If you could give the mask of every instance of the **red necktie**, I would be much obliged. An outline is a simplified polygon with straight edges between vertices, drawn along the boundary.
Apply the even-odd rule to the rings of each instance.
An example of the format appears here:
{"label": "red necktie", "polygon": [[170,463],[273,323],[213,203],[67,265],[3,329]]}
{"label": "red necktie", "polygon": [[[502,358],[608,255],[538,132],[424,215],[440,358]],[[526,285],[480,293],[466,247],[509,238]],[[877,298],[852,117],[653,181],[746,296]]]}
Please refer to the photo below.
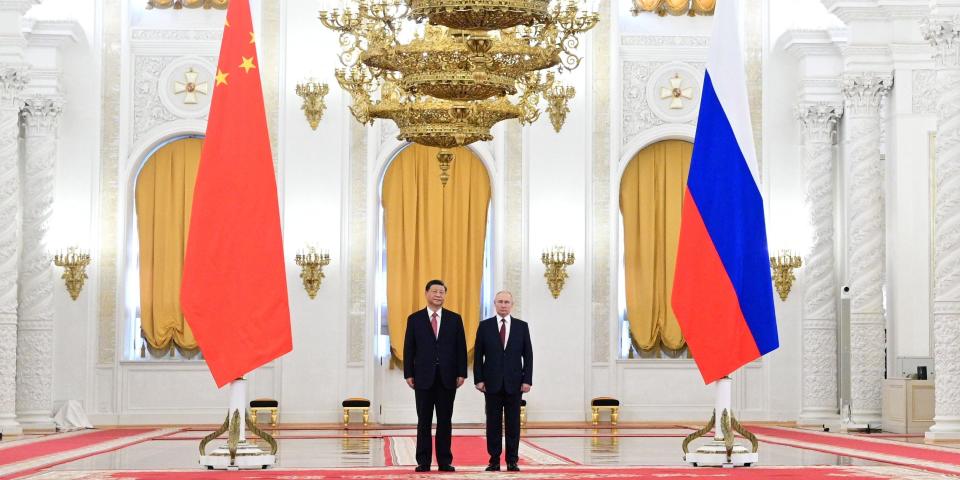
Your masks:
{"label": "red necktie", "polygon": [[431,322],[433,330],[436,339],[438,336],[438,317],[437,313],[433,313],[431,317]]}
{"label": "red necktie", "polygon": [[501,320],[501,324],[499,332],[501,341],[502,347],[505,348],[506,340],[506,335],[505,318]]}

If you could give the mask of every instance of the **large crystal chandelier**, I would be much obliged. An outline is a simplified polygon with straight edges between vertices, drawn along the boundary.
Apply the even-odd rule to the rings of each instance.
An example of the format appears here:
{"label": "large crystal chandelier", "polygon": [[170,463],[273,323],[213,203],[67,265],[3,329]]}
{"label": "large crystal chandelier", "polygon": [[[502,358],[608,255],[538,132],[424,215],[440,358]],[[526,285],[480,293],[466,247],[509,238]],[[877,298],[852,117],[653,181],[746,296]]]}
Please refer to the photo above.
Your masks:
{"label": "large crystal chandelier", "polygon": [[320,10],[320,19],[324,26],[339,33],[341,50],[339,58],[344,67],[335,71],[338,82],[352,97],[351,113],[364,125],[376,119],[389,119],[396,123],[401,140],[440,148],[441,181],[445,186],[452,157],[450,149],[492,139],[491,128],[500,121],[513,119],[525,125],[540,119],[540,102],[545,99],[552,125],[559,131],[569,110],[567,105],[576,90],[560,83],[560,74],[577,68],[583,59],[577,53],[581,34],[595,27],[600,17],[584,5],[585,0],[354,0],[352,8]]}

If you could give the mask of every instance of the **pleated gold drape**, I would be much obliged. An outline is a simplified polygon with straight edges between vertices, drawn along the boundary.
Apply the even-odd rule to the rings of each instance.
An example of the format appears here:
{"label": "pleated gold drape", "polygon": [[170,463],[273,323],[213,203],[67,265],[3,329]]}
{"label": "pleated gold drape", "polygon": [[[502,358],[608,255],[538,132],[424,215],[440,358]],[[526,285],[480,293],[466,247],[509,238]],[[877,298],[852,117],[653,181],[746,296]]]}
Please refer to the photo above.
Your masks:
{"label": "pleated gold drape", "polygon": [[438,149],[414,144],[404,149],[393,161],[383,178],[382,200],[386,246],[388,323],[392,354],[401,362],[407,316],[425,307],[424,286],[430,279],[441,278],[447,285],[445,308],[458,312],[463,317],[468,350],[472,352],[480,314],[480,301],[488,209],[491,193],[489,176],[481,161],[465,148],[454,149],[456,156],[451,168],[449,183],[443,188],[439,179],[440,173],[436,156]]}
{"label": "pleated gold drape", "polygon": [[140,254],[140,281],[141,333],[151,353],[156,356],[163,355],[174,347],[187,357],[198,353],[198,346],[190,328],[184,319],[179,300],[184,257],[192,205],[194,188],[202,148],[203,140],[190,138],[175,141],[160,148],[148,159],[137,178],[135,195]]}
{"label": "pleated gold drape", "polygon": [[671,298],[679,234],[681,210],[693,146],[686,141],[670,140],[651,145],[639,152],[628,165],[621,180],[620,193],[620,205],[624,229],[624,257],[627,315],[634,344],[642,352],[662,347],[672,350],[682,349],[686,344],[671,306]]}

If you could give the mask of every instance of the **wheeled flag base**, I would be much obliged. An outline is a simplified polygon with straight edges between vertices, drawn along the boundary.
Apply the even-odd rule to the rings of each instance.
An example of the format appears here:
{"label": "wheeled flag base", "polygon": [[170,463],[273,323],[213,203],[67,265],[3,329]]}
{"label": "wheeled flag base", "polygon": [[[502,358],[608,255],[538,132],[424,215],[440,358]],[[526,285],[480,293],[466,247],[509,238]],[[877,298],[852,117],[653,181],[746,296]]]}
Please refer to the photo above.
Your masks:
{"label": "wheeled flag base", "polygon": [[[277,443],[273,437],[258,428],[255,419],[246,411],[246,380],[242,378],[230,383],[231,393],[230,407],[224,422],[217,430],[204,438],[200,443],[200,465],[208,469],[227,470],[254,469],[266,469],[276,463]],[[257,445],[246,440],[246,431],[248,429],[271,446],[268,454]],[[229,432],[226,446],[222,445],[209,454],[205,453],[207,445],[225,432]]]}
{"label": "wheeled flag base", "polygon": [[[759,462],[758,442],[755,436],[744,428],[731,413],[731,380],[728,376],[717,381],[717,395],[714,414],[704,427],[685,438],[683,442],[684,461],[694,466],[732,467],[751,466]],[[693,440],[706,436],[712,429],[714,433],[714,440],[700,447],[694,452],[689,452],[689,445]],[[734,432],[738,433],[751,442],[751,449],[749,450],[735,442]]]}

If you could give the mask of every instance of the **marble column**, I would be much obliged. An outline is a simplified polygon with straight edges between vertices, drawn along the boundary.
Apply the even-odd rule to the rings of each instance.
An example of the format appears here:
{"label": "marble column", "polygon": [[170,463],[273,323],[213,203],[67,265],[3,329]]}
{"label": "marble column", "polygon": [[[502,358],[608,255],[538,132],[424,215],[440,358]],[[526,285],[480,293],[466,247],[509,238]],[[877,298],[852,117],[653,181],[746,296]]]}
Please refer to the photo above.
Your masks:
{"label": "marble column", "polygon": [[19,248],[20,186],[19,163],[19,119],[22,91],[27,82],[26,69],[18,66],[0,65],[0,434],[19,434],[22,430],[15,413],[16,389],[17,309],[18,298]]}
{"label": "marble column", "polygon": [[851,309],[850,329],[851,393],[851,421],[856,424],[877,423],[881,421],[881,395],[885,366],[885,313],[883,309],[883,289],[885,278],[885,207],[884,202],[885,176],[880,147],[881,141],[881,107],[894,82],[890,74],[861,73],[844,76],[842,88],[846,104],[844,138],[845,159],[848,163],[845,177],[847,278],[846,285],[850,287]]}
{"label": "marble column", "polygon": [[934,235],[933,335],[935,395],[935,423],[925,435],[929,440],[960,439],[960,17],[929,19],[924,26],[924,36],[935,48],[936,74],[938,93],[937,104],[938,122],[936,136]]}
{"label": "marble column", "polygon": [[836,144],[837,124],[843,113],[843,105],[819,104],[802,104],[796,111],[803,130],[803,143],[802,172],[806,205],[809,212],[809,223],[812,230],[812,244],[804,263],[805,286],[802,303],[802,395],[800,424],[836,423],[839,419],[837,372],[837,310],[838,290],[834,248],[835,234],[834,224],[836,211],[835,186]]}
{"label": "marble column", "polygon": [[21,116],[25,135],[23,181],[22,245],[20,267],[20,285],[18,301],[16,401],[17,420],[24,428],[39,429],[50,429],[55,427],[51,417],[53,400],[53,349],[54,345],[53,302],[54,274],[48,249],[47,234],[53,205],[55,170],[57,157],[57,128],[62,109],[62,99],[54,97],[33,97],[26,100]]}

